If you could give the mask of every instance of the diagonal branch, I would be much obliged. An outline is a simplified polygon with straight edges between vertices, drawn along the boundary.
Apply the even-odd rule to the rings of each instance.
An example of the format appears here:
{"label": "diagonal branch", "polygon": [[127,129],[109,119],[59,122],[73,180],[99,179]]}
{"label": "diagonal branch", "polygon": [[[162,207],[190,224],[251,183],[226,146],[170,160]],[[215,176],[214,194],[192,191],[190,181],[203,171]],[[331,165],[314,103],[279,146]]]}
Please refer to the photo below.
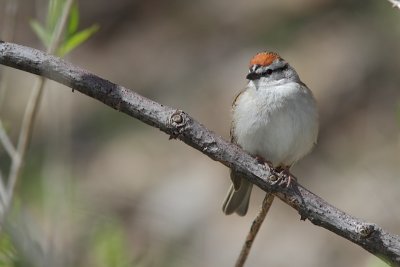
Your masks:
{"label": "diagonal branch", "polygon": [[0,64],[46,77],[51,79],[98,100],[115,109],[159,129],[172,137],[180,140],[226,166],[242,174],[245,178],[265,191],[270,192],[298,211],[302,220],[308,219],[314,224],[320,226],[345,238],[395,266],[400,266],[400,237],[387,232],[375,224],[366,222],[347,214],[328,203],[299,184],[294,184],[288,188],[279,186],[281,180],[289,178],[284,175],[278,173],[273,169],[260,164],[248,154],[236,146],[206,128],[183,111],[168,107],[141,96],[130,90],[94,75],[61,59],[31,48],[0,41]]}

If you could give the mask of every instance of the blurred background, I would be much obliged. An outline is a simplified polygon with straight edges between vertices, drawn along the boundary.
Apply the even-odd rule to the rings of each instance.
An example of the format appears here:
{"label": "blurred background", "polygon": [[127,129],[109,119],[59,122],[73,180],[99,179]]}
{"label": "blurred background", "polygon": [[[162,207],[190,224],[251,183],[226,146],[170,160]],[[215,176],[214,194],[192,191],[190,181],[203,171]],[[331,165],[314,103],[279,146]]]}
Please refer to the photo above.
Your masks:
{"label": "blurred background", "polygon": [[[355,216],[377,224],[391,233],[400,234],[400,178],[400,49],[400,12],[387,1],[370,0],[364,1],[305,0],[297,1],[227,1],[175,1],[83,0],[79,2],[81,27],[98,24],[100,29],[92,38],[67,56],[68,61],[163,104],[185,110],[208,128],[225,138],[229,136],[231,101],[245,83],[249,60],[255,53],[266,50],[276,51],[292,65],[317,98],[320,112],[320,137],[314,151],[294,167],[293,171],[300,183],[335,206]],[[251,223],[259,208],[264,194],[257,187],[254,191],[247,217],[225,216],[221,209],[230,181],[227,168],[180,142],[170,139],[163,133],[64,86],[48,82],[10,216],[11,228],[4,232],[0,244],[2,266],[233,266]],[[383,266],[371,254],[346,240],[300,219],[295,210],[276,199],[250,253],[246,266]],[[0,0],[0,27],[1,39],[45,50],[29,25],[32,18],[43,22],[47,11],[48,0]],[[0,93],[0,117],[13,141],[17,139],[24,110],[35,76],[0,66],[1,78],[7,85]],[[10,161],[2,147],[0,153],[0,167],[3,173],[8,173]]]}

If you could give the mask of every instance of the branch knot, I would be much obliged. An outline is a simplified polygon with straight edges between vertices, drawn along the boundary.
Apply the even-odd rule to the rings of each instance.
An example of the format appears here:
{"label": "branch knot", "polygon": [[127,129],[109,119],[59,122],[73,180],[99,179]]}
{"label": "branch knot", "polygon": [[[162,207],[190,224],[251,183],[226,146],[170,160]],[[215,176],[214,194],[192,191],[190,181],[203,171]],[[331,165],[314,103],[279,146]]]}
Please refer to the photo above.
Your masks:
{"label": "branch knot", "polygon": [[168,121],[168,125],[171,126],[171,131],[169,140],[170,139],[175,139],[178,137],[186,123],[186,114],[181,110],[177,110],[169,117]]}
{"label": "branch knot", "polygon": [[365,224],[357,225],[356,227],[356,231],[360,236],[362,238],[366,238],[370,236],[375,230],[375,225],[373,224],[363,223]]}

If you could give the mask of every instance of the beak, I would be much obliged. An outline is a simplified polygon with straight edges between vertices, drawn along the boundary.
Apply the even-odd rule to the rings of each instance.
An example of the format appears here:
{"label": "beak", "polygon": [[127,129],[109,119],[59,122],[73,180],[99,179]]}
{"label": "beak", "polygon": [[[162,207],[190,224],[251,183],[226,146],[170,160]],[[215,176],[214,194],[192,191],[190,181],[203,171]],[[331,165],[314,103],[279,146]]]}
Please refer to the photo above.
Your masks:
{"label": "beak", "polygon": [[251,72],[247,74],[246,79],[251,80],[255,80],[260,78],[260,74],[259,74],[255,72]]}

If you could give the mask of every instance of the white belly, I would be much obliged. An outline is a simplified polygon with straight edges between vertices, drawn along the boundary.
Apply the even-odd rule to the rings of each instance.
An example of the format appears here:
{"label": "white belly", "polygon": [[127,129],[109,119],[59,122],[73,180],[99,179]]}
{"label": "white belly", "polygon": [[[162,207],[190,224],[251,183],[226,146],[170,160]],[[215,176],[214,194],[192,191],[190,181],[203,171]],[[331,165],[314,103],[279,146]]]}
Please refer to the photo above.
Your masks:
{"label": "white belly", "polygon": [[259,88],[251,87],[239,96],[234,107],[233,114],[233,133],[236,138],[237,143],[245,150],[254,155],[260,156],[269,161],[275,166],[290,166],[309,152],[316,141],[318,132],[317,108],[311,92],[306,88],[297,83],[291,83],[272,87],[263,87]]}

